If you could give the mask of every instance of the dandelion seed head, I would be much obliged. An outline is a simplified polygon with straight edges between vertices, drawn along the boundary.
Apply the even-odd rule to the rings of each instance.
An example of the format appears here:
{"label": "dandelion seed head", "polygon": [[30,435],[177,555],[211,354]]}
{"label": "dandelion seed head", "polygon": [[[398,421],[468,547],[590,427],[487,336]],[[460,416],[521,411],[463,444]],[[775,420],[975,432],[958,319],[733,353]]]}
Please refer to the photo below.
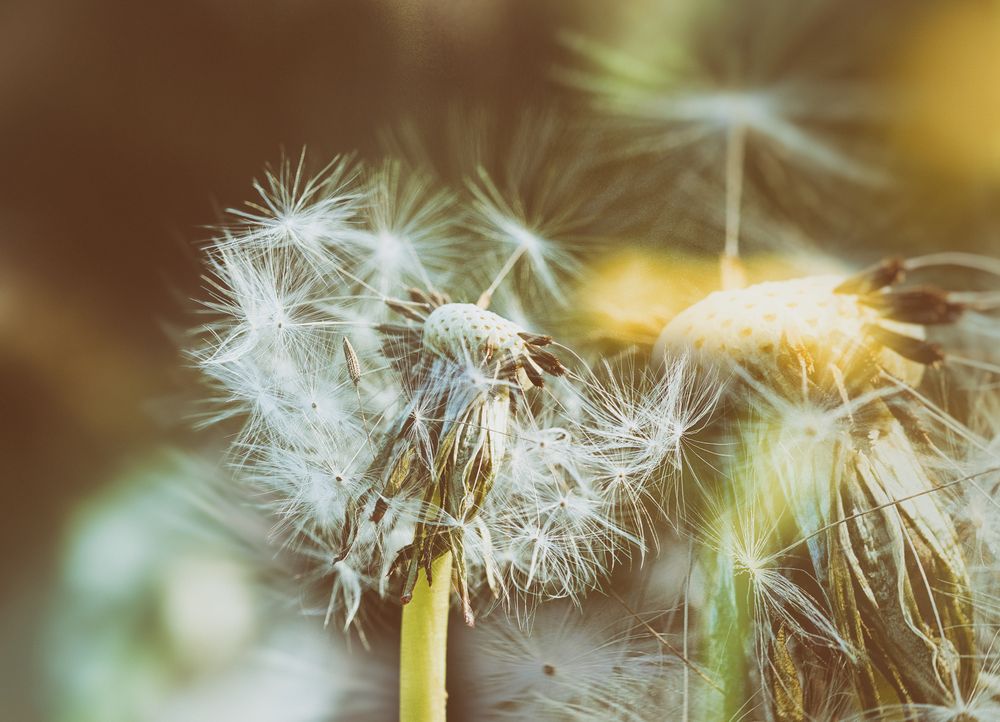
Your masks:
{"label": "dandelion seed head", "polygon": [[[907,262],[890,260],[850,277],[827,276],[768,283],[714,294],[671,321],[661,338],[661,349],[694,348],[700,365],[732,367],[736,381],[725,408],[734,415],[726,425],[737,454],[725,464],[725,483],[708,490],[706,507],[728,510],[694,523],[695,530],[723,529],[712,542],[724,557],[714,578],[732,592],[731,578],[746,578],[756,653],[767,704],[787,704],[788,676],[780,667],[798,668],[788,660],[787,638],[806,649],[824,647],[839,650],[852,673],[847,678],[861,700],[873,700],[867,659],[879,656],[899,672],[905,690],[923,703],[949,703],[970,691],[977,674],[970,578],[958,541],[954,519],[946,512],[948,493],[936,493],[943,464],[953,471],[961,466],[943,455],[940,439],[922,426],[929,418],[957,437],[973,442],[975,437],[918,390],[926,369],[947,361],[943,350],[925,339],[926,326],[954,324],[963,306],[938,289],[897,287]],[[883,628],[888,644],[856,633],[855,619]],[[839,590],[847,578],[863,586],[864,596],[843,596]],[[895,640],[909,636],[920,654],[900,651]],[[874,608],[893,611],[904,623],[870,614]],[[900,584],[910,589],[919,602],[899,595]]]}
{"label": "dandelion seed head", "polygon": [[[838,292],[838,287],[845,282],[844,276],[828,275],[757,284],[744,289],[717,291],[676,316],[664,329],[657,344],[661,352],[677,347],[694,349],[703,358],[730,359],[750,372],[768,379],[784,374],[791,363],[809,365],[817,358],[830,359],[839,366],[850,365],[867,354],[875,354],[884,371],[910,383],[918,383],[923,373],[923,365],[906,358],[874,340],[871,331],[873,327],[899,332],[918,340],[924,338],[923,328],[885,318],[877,309],[862,302],[857,294]],[[850,368],[840,368],[840,372],[849,372]]]}
{"label": "dandelion seed head", "polygon": [[[559,294],[563,277],[577,263],[568,242],[580,228],[573,208],[528,202],[536,181],[554,193],[563,181],[524,157],[502,191],[484,171],[471,186],[471,208],[461,209],[457,195],[437,190],[429,178],[391,161],[367,170],[342,162],[323,180],[303,181],[300,169],[285,167],[260,187],[264,201],[237,215],[242,225],[225,230],[209,251],[210,315],[194,357],[219,394],[213,420],[240,418],[245,422],[231,449],[240,476],[258,490],[275,518],[272,538],[310,562],[303,579],[327,586],[328,600],[318,612],[330,623],[349,625],[364,619],[360,601],[369,591],[409,601],[421,568],[447,549],[454,555],[456,587],[467,619],[472,619],[472,591],[486,584],[502,601],[577,596],[594,587],[614,562],[643,546],[633,527],[643,499],[641,467],[652,468],[649,458],[625,464],[629,477],[599,478],[613,454],[572,428],[555,390],[546,397],[536,392],[566,372],[548,336],[527,331],[519,276]],[[481,255],[499,270],[477,304],[452,302],[438,287],[470,292],[468,278],[451,283],[468,250],[467,237],[472,229],[498,247]],[[658,443],[679,446],[685,419],[660,424]],[[486,310],[494,292],[513,317]],[[517,289],[500,290],[506,279]],[[524,174],[538,176],[523,186]]]}
{"label": "dandelion seed head", "polygon": [[492,312],[467,303],[451,303],[440,306],[431,313],[424,324],[423,345],[428,351],[459,360],[471,352],[492,354],[501,352],[521,357],[526,351],[526,345],[520,334],[525,332],[514,323]]}
{"label": "dandelion seed head", "polygon": [[834,329],[845,331],[847,337],[859,337],[863,322],[875,317],[874,311],[864,315],[851,298],[833,296],[833,290],[842,279],[835,276],[767,282],[745,289],[715,292],[677,316],[665,327],[663,341],[682,338],[698,349],[713,353],[729,352],[747,360],[768,359],[778,354],[784,336],[814,340]]}

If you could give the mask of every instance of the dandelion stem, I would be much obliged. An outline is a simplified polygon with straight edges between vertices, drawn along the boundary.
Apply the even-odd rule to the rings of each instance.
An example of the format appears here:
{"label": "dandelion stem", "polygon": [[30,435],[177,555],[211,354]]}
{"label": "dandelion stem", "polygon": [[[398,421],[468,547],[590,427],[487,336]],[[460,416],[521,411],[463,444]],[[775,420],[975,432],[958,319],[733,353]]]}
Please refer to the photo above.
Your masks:
{"label": "dandelion stem", "polygon": [[445,722],[447,693],[445,684],[446,672],[447,633],[452,567],[452,554],[447,552],[436,559],[431,566],[431,584],[427,581],[424,572],[420,570],[411,600],[403,607],[400,650],[400,722]]}
{"label": "dandelion stem", "polygon": [[492,283],[481,295],[477,302],[478,307],[486,309],[489,305],[493,294],[521,257],[527,251],[527,246],[522,243],[507,260],[504,265],[498,272]]}
{"label": "dandelion stem", "polygon": [[745,154],[746,127],[740,123],[734,123],[729,127],[727,135],[725,180],[726,186],[726,198],[725,255],[735,257],[739,255],[739,238],[741,214],[744,158]]}
{"label": "dandelion stem", "polygon": [[706,561],[708,610],[703,616],[701,633],[705,639],[707,667],[714,678],[718,679],[722,697],[704,698],[698,719],[740,719],[744,716],[741,710],[749,696],[746,681],[748,677],[747,645],[752,633],[749,582],[745,575],[736,574],[731,561],[723,554],[710,552],[710,557]]}
{"label": "dandelion stem", "polygon": [[739,245],[746,136],[746,126],[742,123],[732,123],[727,130],[725,174],[725,236],[723,256],[721,260],[722,268],[722,289],[738,288],[743,285],[738,261],[739,257]]}

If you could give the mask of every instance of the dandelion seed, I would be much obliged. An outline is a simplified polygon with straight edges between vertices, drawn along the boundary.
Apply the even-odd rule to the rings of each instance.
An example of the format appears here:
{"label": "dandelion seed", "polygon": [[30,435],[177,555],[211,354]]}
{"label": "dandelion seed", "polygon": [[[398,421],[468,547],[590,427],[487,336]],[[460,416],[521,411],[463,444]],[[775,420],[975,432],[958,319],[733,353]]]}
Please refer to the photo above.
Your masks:
{"label": "dandelion seed", "polygon": [[305,176],[305,154],[304,150],[294,168],[289,159],[284,160],[276,170],[268,169],[262,182],[255,182],[254,187],[261,201],[248,203],[246,209],[233,209],[229,211],[242,225],[230,230],[219,244],[222,249],[262,250],[288,248],[298,251],[308,260],[322,262],[331,250],[344,241],[357,214],[362,195],[354,186],[359,170],[351,156],[338,158],[311,179]]}
{"label": "dandelion seed", "polygon": [[581,424],[588,438],[598,452],[619,455],[633,465],[647,468],[650,473],[665,466],[678,470],[684,466],[686,454],[696,450],[694,439],[710,416],[726,385],[722,377],[697,373],[689,357],[681,354],[664,360],[665,365],[654,374],[638,371],[627,363],[616,369],[607,364],[602,373],[587,380],[582,401]]}
{"label": "dandelion seed", "polygon": [[453,193],[435,187],[431,178],[417,171],[405,168],[399,161],[389,159],[367,174],[364,190],[366,202],[361,211],[358,224],[344,239],[343,250],[350,258],[349,268],[356,278],[383,295],[398,294],[411,285],[432,286],[432,278],[442,278],[462,257],[464,237],[457,226],[461,215]]}
{"label": "dandelion seed", "polygon": [[[848,127],[855,131],[878,120],[872,109],[878,107],[863,89],[846,83],[833,71],[810,75],[800,69],[817,66],[794,62],[774,63],[772,53],[795,52],[813,44],[813,39],[833,18],[823,16],[827,9],[818,6],[791,14],[766,5],[745,13],[697,15],[696,23],[707,24],[705,38],[725,37],[727,31],[745,40],[737,57],[731,57],[733,47],[725,47],[726,62],[722,63],[687,39],[672,45],[676,52],[664,52],[663,43],[632,43],[625,49],[571,34],[565,40],[581,61],[560,73],[564,82],[582,92],[600,116],[619,156],[647,186],[661,190],[654,202],[652,194],[646,207],[663,208],[662,188],[680,188],[685,200],[669,208],[662,232],[676,239],[682,219],[689,219],[697,229],[691,241],[701,247],[717,228],[720,232],[723,286],[732,288],[744,285],[737,259],[746,240],[771,249],[779,237],[761,212],[780,197],[782,208],[797,200],[812,217],[820,209],[816,199],[845,198],[852,185],[869,189],[885,186],[888,178],[871,163],[873,141],[868,149],[848,148],[833,129]],[[790,25],[781,35],[768,36],[776,20]],[[822,61],[825,69],[836,66],[835,48]],[[725,30],[715,25],[732,17],[741,25]],[[632,34],[644,34],[655,19],[646,19]],[[831,184],[836,184],[835,192],[815,193]],[[664,21],[664,32],[677,21]],[[664,156],[677,162],[663,164]]]}
{"label": "dandelion seed", "polygon": [[486,302],[497,289],[500,279],[512,274],[513,287],[522,299],[540,295],[541,299],[553,299],[562,305],[567,303],[566,285],[582,272],[582,259],[619,230],[611,210],[618,194],[618,186],[598,176],[593,156],[586,147],[586,140],[551,112],[525,114],[517,124],[511,138],[502,144],[498,160],[481,158],[465,180],[470,199],[469,212],[465,222],[474,237],[487,241],[486,250],[506,260],[484,293],[480,303]]}
{"label": "dandelion seed", "polygon": [[[777,67],[749,53],[737,67],[716,68],[702,61],[696,48],[684,48],[684,59],[640,57],[635,48],[625,51],[579,36],[566,36],[566,42],[592,69],[564,69],[561,74],[565,81],[589,94],[596,106],[615,116],[635,120],[628,149],[670,151],[682,146],[703,154],[718,152],[714,141],[733,142],[729,134],[751,132],[775,148],[776,155],[850,178],[869,181],[880,178],[877,172],[851,159],[810,125],[820,120],[851,124],[872,117],[871,107],[861,89],[832,83],[827,77],[810,77],[795,67]],[[821,99],[828,95],[843,100],[833,111]],[[768,29],[755,17],[752,31],[758,35]],[[813,13],[810,19],[822,24],[821,13]],[[803,33],[813,28],[801,27]]]}
{"label": "dandelion seed", "polygon": [[358,359],[357,354],[346,335],[343,341],[343,347],[346,365],[351,382],[357,387],[360,382],[361,376],[360,363]]}

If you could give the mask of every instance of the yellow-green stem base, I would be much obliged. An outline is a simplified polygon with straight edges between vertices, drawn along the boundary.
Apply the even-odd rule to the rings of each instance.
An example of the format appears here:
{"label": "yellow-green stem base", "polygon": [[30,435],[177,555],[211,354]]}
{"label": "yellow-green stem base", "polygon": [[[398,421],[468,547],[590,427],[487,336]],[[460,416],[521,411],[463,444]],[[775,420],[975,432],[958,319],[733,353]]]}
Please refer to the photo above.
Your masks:
{"label": "yellow-green stem base", "polygon": [[401,633],[400,660],[400,722],[445,722],[447,694],[445,684],[446,674],[447,634],[452,568],[452,554],[448,552],[434,560],[431,567],[433,584],[428,585],[424,572],[420,572],[410,602],[403,607]]}

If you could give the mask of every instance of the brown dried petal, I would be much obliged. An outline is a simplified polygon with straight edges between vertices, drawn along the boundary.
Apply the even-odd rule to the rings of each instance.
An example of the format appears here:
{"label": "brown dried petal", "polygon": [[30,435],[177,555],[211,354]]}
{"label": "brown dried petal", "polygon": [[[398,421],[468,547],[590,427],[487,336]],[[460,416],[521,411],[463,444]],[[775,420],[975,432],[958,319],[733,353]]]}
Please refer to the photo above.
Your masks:
{"label": "brown dried petal", "polygon": [[897,284],[902,281],[905,274],[905,265],[902,259],[896,258],[890,258],[864,270],[846,280],[834,289],[835,294],[868,294],[888,286]]}
{"label": "brown dried petal", "polygon": [[900,322],[927,325],[953,323],[959,318],[965,309],[965,305],[950,300],[944,292],[931,288],[922,288],[902,291],[893,291],[884,293],[864,295],[859,298],[860,303],[876,310],[885,317]]}

